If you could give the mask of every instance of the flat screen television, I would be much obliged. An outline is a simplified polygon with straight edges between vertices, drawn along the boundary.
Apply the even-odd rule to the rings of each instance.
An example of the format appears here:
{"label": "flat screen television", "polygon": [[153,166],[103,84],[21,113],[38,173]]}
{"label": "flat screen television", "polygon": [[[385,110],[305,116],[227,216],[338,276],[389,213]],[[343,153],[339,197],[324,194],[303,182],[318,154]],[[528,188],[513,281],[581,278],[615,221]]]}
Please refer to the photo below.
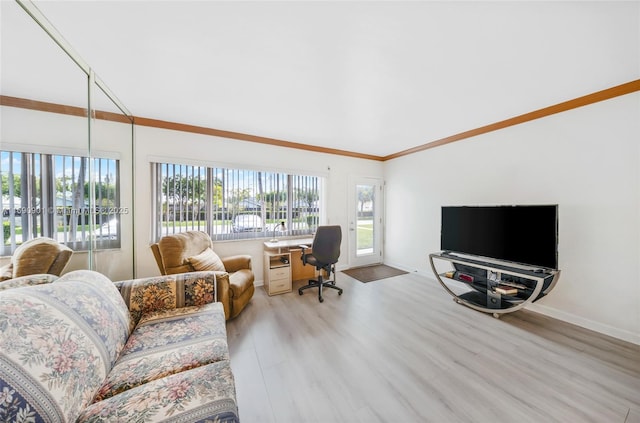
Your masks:
{"label": "flat screen television", "polygon": [[558,269],[558,205],[513,205],[511,206],[442,206],[441,241],[441,249],[446,252],[463,253],[549,269]]}

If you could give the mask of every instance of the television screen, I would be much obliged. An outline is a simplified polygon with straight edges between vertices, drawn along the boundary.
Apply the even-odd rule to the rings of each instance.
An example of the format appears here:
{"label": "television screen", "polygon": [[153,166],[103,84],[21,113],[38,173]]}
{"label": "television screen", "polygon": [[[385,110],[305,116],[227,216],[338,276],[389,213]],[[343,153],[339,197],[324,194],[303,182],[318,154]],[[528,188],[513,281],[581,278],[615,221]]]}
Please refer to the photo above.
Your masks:
{"label": "television screen", "polygon": [[554,269],[558,269],[557,256],[558,234],[558,205],[518,205],[516,206],[442,206],[441,249],[445,251],[464,253],[524,264]]}

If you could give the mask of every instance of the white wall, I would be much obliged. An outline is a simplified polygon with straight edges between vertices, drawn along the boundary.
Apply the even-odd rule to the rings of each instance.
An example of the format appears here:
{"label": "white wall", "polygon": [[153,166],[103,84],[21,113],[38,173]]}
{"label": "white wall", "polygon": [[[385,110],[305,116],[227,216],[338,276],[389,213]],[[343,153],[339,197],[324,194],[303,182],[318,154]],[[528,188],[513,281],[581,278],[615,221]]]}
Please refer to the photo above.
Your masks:
{"label": "white wall", "polygon": [[423,273],[430,278],[424,283],[434,283],[428,263],[428,253],[439,251],[440,211],[442,205],[559,204],[560,245],[559,252],[560,281],[551,293],[531,306],[533,310],[640,344],[640,93],[635,93],[393,160],[385,163],[387,212],[386,262]]}
{"label": "white wall", "polygon": [[[382,162],[325,154],[203,135],[148,127],[136,126],[136,166],[135,184],[136,200],[135,204],[136,216],[136,272],[138,277],[154,275],[158,275],[159,271],[149,246],[152,241],[151,222],[151,162],[163,158],[170,162],[197,163],[205,165],[216,164],[273,170],[283,170],[298,173],[326,174],[327,179],[326,184],[327,223],[340,224],[346,232],[348,221],[347,201],[348,181],[350,175],[381,177],[383,170]],[[215,250],[222,257],[235,254],[251,254],[254,272],[258,285],[263,281],[263,240],[255,241],[234,241],[216,242]],[[347,267],[347,237],[343,235],[342,252],[340,267]]]}

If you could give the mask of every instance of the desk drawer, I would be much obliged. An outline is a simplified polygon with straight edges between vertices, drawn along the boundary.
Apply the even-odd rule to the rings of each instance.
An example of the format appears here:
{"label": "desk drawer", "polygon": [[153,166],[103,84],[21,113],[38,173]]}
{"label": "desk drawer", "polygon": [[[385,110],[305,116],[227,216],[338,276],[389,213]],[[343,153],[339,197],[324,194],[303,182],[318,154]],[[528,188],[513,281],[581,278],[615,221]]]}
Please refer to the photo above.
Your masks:
{"label": "desk drawer", "polygon": [[269,286],[269,295],[282,292],[287,292],[291,290],[291,283],[288,277],[281,279],[271,280]]}
{"label": "desk drawer", "polygon": [[289,278],[289,272],[290,268],[288,267],[278,267],[280,268],[276,268],[270,269],[270,278],[271,280],[284,278]]}

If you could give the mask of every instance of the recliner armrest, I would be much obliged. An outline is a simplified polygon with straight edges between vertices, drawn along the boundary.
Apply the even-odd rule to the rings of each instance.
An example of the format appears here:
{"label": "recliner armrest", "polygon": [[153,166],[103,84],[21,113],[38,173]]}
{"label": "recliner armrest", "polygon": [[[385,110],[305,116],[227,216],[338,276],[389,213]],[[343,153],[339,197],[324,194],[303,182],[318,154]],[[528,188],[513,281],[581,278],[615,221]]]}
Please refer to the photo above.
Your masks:
{"label": "recliner armrest", "polygon": [[230,257],[221,258],[227,272],[231,272],[232,273],[242,269],[252,269],[251,256],[249,255],[235,255]]}
{"label": "recliner armrest", "polygon": [[231,292],[229,274],[228,272],[214,271],[216,275],[217,281],[216,289],[217,297],[218,302],[222,303],[224,310],[226,320],[230,319],[231,311],[230,307],[231,297]]}

